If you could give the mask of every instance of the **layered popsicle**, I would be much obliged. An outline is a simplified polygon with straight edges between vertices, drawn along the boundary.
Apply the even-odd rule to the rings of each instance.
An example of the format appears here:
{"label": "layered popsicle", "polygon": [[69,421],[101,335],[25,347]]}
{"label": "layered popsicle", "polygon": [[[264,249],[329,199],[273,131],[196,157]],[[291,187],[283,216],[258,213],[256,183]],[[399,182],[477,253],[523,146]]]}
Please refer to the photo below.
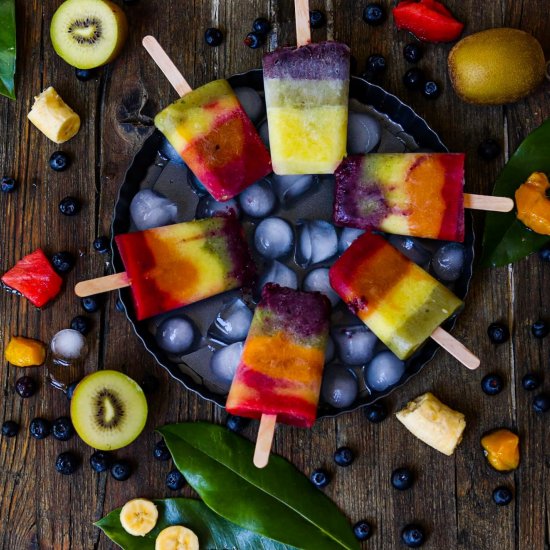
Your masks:
{"label": "layered popsicle", "polygon": [[227,80],[216,80],[188,93],[160,112],[155,118],[155,126],[161,131],[197,177],[215,199],[223,202],[233,197],[255,182],[271,172],[270,156],[249,118],[248,118]]}
{"label": "layered popsicle", "polygon": [[336,224],[364,229],[377,229],[391,233],[444,240],[464,241],[464,154],[442,153],[406,153],[402,154],[374,154],[349,156],[343,161],[335,172],[336,185],[333,218]]}
{"label": "layered popsicle", "polygon": [[329,325],[330,303],[322,294],[298,291],[268,282],[262,290],[262,298],[255,310],[252,323],[228,397],[226,407],[229,413],[246,417],[259,418],[263,415],[276,415],[278,421],[301,427],[311,427],[316,418]]}
{"label": "layered popsicle", "polygon": [[294,48],[283,48],[267,54],[263,58],[264,85],[268,120],[270,147],[274,172],[281,175],[298,174],[319,174],[332,173],[344,157],[346,153],[350,60],[350,49],[344,44],[336,42],[323,42]]}
{"label": "layered popsicle", "polygon": [[407,359],[432,334],[435,329],[455,312],[463,306],[462,302],[448,289],[390,245],[383,237],[370,233],[365,233],[355,241],[333,265],[329,273],[331,285],[349,307],[376,335],[392,351],[401,359]]}
{"label": "layered popsicle", "polygon": [[215,217],[120,235],[115,237],[130,285],[138,321],[204,299],[222,292],[250,284],[256,271],[240,223],[233,218]]}

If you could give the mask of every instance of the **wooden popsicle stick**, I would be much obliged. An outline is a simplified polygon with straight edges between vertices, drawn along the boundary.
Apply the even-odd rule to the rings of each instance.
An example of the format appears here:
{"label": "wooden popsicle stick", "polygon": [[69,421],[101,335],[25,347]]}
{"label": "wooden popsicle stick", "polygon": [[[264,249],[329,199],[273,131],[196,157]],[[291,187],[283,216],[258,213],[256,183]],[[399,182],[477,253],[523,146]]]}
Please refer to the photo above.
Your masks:
{"label": "wooden popsicle stick", "polygon": [[276,423],[277,415],[272,415],[262,414],[259,427],[253,460],[254,465],[258,468],[263,468],[268,464]]}
{"label": "wooden popsicle stick", "polygon": [[85,297],[122,288],[128,287],[131,283],[127,276],[126,272],[121,272],[115,274],[76,283],[75,290],[76,295],[80,297]]}
{"label": "wooden popsicle stick", "polygon": [[142,43],[144,47],[164,74],[171,84],[181,97],[192,91],[192,89],[183,76],[158,42],[153,36],[148,35],[143,38]]}
{"label": "wooden popsicle stick", "polygon": [[432,332],[431,337],[434,340],[459,361],[470,370],[476,370],[480,365],[480,361],[478,357],[474,355],[471,351],[449,333],[440,327],[438,327]]}
{"label": "wooden popsicle stick", "polygon": [[466,208],[478,210],[500,212],[510,212],[514,207],[514,201],[510,198],[506,197],[483,195],[464,193],[464,207]]}
{"label": "wooden popsicle stick", "polygon": [[309,14],[309,0],[295,0],[295,20],[297,40],[297,46],[299,47],[311,43],[310,15]]}

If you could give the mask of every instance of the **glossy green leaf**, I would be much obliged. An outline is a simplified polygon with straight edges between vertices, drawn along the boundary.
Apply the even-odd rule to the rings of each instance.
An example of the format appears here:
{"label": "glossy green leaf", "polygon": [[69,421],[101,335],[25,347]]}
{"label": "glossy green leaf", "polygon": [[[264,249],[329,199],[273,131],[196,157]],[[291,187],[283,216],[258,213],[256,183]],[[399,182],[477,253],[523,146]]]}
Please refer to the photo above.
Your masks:
{"label": "glossy green leaf", "polygon": [[15,87],[14,83],[16,54],[16,37],[15,14],[15,0],[0,0],[0,94],[4,95],[15,100]]}
{"label": "glossy green leaf", "polygon": [[120,522],[120,508],[113,511],[96,523],[110,539],[125,550],[155,550],[155,539],[161,530],[171,525],[183,525],[194,531],[198,538],[201,549],[210,550],[232,549],[245,550],[294,550],[293,548],[265,538],[244,529],[222,518],[209,509],[205,504],[198,500],[180,498],[154,500],[159,512],[159,519],[154,529],[148,534],[143,537],[132,536],[125,531]]}
{"label": "glossy green leaf", "polygon": [[359,545],[347,520],[331,500],[292,465],[281,457],[272,454],[267,468],[257,469],[252,463],[254,444],[220,426],[204,423],[184,423],[163,426],[159,431],[163,435],[176,465],[207,505],[219,515],[240,526],[273,539],[296,547],[321,550],[357,549]]}
{"label": "glossy green leaf", "polygon": [[[516,261],[536,251],[546,244],[550,242],[550,237],[538,234],[529,229],[517,219],[515,211],[508,213],[487,213],[483,241],[483,251],[480,265],[494,267],[503,266]],[[550,176],[550,118],[524,140],[505,166],[494,186],[493,195],[514,198],[515,191],[528,177],[533,172],[544,172]]]}

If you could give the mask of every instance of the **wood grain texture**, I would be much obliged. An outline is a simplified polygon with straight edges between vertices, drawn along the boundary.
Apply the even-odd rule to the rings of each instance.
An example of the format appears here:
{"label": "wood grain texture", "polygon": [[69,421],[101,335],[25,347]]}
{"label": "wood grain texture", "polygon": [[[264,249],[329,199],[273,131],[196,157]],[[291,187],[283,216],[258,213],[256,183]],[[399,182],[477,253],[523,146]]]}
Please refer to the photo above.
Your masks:
{"label": "wood grain texture", "polygon": [[[376,529],[365,547],[387,550],[402,547],[398,534],[405,523],[422,522],[429,534],[426,549],[548,550],[550,543],[550,416],[538,416],[531,410],[532,395],[521,388],[521,376],[534,370],[546,376],[545,389],[550,390],[548,366],[550,339],[537,340],[529,333],[532,321],[550,317],[550,267],[535,255],[509,268],[476,271],[466,305],[452,334],[480,357],[481,367],[472,373],[442,352],[417,376],[386,399],[393,413],[410,399],[428,390],[468,418],[464,440],[453,457],[444,457],[415,439],[392,417],[377,426],[366,421],[362,411],[320,421],[309,431],[278,425],[272,450],[288,458],[307,475],[316,467],[325,467],[334,477],[326,491],[353,521],[368,519]],[[140,45],[145,34],[156,36],[192,87],[261,65],[262,49],[251,50],[241,43],[256,16],[268,17],[274,26],[265,48],[296,44],[293,0],[142,0],[134,6],[125,6],[130,25],[128,42],[120,57],[89,83],[75,80],[74,71],[54,54],[49,37],[49,22],[61,0],[31,0],[17,3],[18,33],[17,103],[0,97],[0,162],[3,174],[16,176],[21,185],[16,193],[0,197],[0,268],[5,271],[24,255],[41,246],[48,254],[65,249],[79,257],[75,268],[66,278],[64,292],[45,311],[37,311],[22,298],[0,292],[0,342],[2,351],[13,333],[47,341],[82,310],[72,289],[77,281],[109,274],[109,259],[92,251],[94,237],[109,234],[113,209],[127,166],[152,129],[155,112],[178,96]],[[25,401],[14,393],[14,382],[23,372],[3,361],[1,372],[0,420],[14,419],[21,423],[21,434],[15,439],[0,438],[0,549],[109,549],[114,547],[91,523],[131,498],[171,496],[163,481],[172,464],[153,460],[154,428],[166,422],[197,420],[224,422],[225,412],[175,383],[150,357],[115,306],[117,295],[107,295],[101,311],[93,315],[93,328],[88,337],[90,354],[82,364],[59,371],[47,366],[26,370],[42,383],[38,395]],[[349,43],[356,61],[356,74],[363,73],[368,55],[382,53],[389,65],[377,82],[412,106],[437,131],[450,150],[467,152],[466,192],[487,194],[505,161],[504,155],[492,163],[483,161],[475,153],[479,142],[490,136],[505,144],[508,154],[550,114],[550,87],[547,83],[527,99],[506,107],[475,107],[457,100],[446,74],[446,58],[451,45],[426,45],[420,67],[443,86],[443,95],[434,102],[404,88],[401,77],[409,67],[401,52],[412,37],[393,28],[391,20],[379,27],[368,27],[360,18],[365,3],[342,0],[310,0],[311,8],[326,11],[327,27],[312,31],[312,40],[335,39]],[[76,438],[62,444],[51,437],[39,442],[27,436],[30,420],[38,415],[52,420],[69,412],[69,401],[45,382],[48,368],[67,383],[99,368],[117,368],[139,380],[153,373],[161,387],[149,397],[150,416],[144,433],[131,445],[115,454],[133,461],[134,475],[124,484],[88,468],[91,450]],[[446,0],[446,4],[466,25],[466,34],[501,25],[522,28],[537,37],[550,58],[548,0],[496,0],[489,2]],[[33,97],[50,84],[82,118],[82,128],[76,138],[58,148],[25,121]],[[514,473],[500,475],[487,467],[478,442],[486,430],[508,426],[521,435],[522,466]],[[82,456],[82,466],[74,476],[61,476],[53,468],[57,454],[70,448]],[[414,487],[402,493],[391,488],[389,479],[393,468],[409,465],[417,475]],[[499,372],[507,380],[504,392],[489,398],[480,391],[480,380],[487,372]],[[512,340],[497,347],[488,342],[486,327],[495,320],[511,325]],[[59,148],[72,154],[73,164],[68,172],[55,173],[48,166],[49,155]],[[71,194],[84,203],[80,216],[63,218],[57,210],[58,201]],[[354,448],[357,459],[348,469],[335,466],[331,455],[342,444]],[[497,485],[512,487],[516,498],[509,507],[496,508],[490,496]],[[219,48],[205,46],[204,30],[212,25],[221,28],[226,38]],[[484,214],[472,213],[479,242]],[[252,439],[258,430],[255,422],[244,433]],[[393,2],[383,1],[388,10]]]}

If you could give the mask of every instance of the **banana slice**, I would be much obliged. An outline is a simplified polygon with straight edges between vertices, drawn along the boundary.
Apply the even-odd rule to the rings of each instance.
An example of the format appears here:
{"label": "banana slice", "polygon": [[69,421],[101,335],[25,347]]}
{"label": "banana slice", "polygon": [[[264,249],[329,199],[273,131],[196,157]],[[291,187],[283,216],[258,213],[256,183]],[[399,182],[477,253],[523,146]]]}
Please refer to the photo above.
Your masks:
{"label": "banana slice", "polygon": [[80,118],[63,100],[58,94],[53,87],[49,87],[36,97],[32,108],[28,115],[28,119],[51,140],[58,144],[66,141],[73,137],[79,131],[80,125]]}
{"label": "banana slice", "polygon": [[466,424],[464,415],[450,408],[437,399],[432,393],[427,392],[407,404],[405,408],[395,414],[397,419],[414,435],[425,443],[448,456],[452,455],[456,447],[460,443]]}
{"label": "banana slice", "polygon": [[182,526],[175,525],[166,528],[160,532],[156,539],[155,546],[155,550],[199,550],[199,542],[197,537],[194,532],[187,528]]}
{"label": "banana slice", "polygon": [[158,511],[156,505],[147,499],[138,498],[128,501],[122,508],[120,514],[120,522],[125,531],[134,536],[144,536],[150,532],[156,525],[158,518]]}

